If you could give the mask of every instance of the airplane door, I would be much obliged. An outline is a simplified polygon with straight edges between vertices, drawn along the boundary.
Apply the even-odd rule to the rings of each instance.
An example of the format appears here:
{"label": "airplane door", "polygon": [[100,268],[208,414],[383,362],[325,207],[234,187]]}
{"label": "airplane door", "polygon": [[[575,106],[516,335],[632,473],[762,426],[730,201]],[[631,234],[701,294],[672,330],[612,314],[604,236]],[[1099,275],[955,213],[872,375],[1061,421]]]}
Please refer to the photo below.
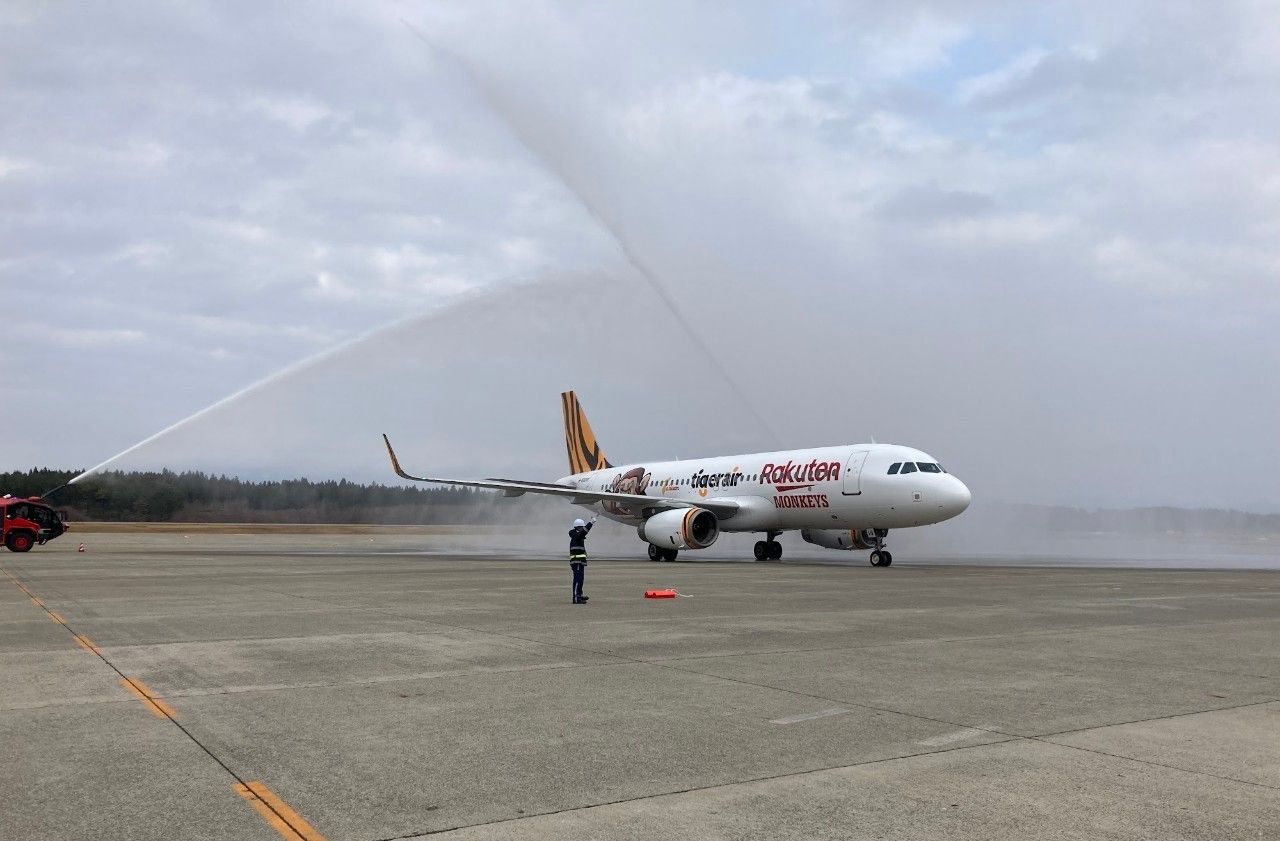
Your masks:
{"label": "airplane door", "polygon": [[860,486],[861,473],[868,454],[867,450],[851,453],[845,468],[843,482],[843,495],[857,495],[861,493]]}

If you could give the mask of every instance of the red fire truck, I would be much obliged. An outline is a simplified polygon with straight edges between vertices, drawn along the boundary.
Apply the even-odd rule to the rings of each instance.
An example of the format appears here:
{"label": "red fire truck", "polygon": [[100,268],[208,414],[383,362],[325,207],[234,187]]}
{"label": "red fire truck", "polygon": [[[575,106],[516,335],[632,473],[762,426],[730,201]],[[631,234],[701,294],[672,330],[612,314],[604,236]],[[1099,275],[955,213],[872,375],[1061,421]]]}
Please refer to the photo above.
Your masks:
{"label": "red fire truck", "polygon": [[14,552],[28,552],[35,544],[43,544],[60,536],[68,529],[65,519],[65,512],[57,511],[38,497],[22,498],[6,495],[0,498],[0,537],[7,548]]}

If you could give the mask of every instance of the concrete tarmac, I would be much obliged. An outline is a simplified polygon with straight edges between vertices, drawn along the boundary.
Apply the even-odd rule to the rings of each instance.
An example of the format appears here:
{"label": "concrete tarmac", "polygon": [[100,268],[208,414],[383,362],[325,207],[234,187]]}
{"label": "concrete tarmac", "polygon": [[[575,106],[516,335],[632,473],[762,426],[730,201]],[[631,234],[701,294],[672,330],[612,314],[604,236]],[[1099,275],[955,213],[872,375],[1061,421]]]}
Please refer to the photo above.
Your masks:
{"label": "concrete tarmac", "polygon": [[[892,568],[798,564],[593,562],[587,576],[588,605],[570,605],[568,563],[546,558],[390,554],[366,536],[95,535],[86,554],[75,553],[76,534],[25,555],[0,552],[0,839],[318,839],[499,838],[1259,839],[1280,837],[1280,572],[934,566],[899,555]],[[673,587],[690,597],[656,601],[641,598],[649,587]]]}

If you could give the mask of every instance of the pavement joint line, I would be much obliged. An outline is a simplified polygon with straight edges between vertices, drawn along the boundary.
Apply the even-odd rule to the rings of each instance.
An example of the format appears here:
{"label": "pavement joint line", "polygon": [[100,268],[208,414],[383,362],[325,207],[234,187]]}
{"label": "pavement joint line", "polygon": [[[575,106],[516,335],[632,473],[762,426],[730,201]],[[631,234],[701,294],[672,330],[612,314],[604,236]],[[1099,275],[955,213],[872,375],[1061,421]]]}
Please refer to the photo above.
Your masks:
{"label": "pavement joint line", "polygon": [[706,677],[758,688],[782,692],[832,703],[843,704],[870,711],[879,712],[956,728],[978,729],[990,734],[1015,739],[1024,739],[1029,738],[1020,734],[1007,732],[991,727],[982,727],[923,715],[846,699],[837,698],[735,678],[659,664],[651,664],[674,671]]}
{"label": "pavement joint line", "polygon": [[132,705],[133,699],[126,698],[78,698],[68,700],[20,704],[12,706],[0,707],[0,716],[17,713],[22,713],[32,710],[37,710],[61,707],[96,706],[123,705]]}
{"label": "pavement joint line", "polygon": [[[1099,755],[1161,767],[1197,775],[1280,791],[1279,787],[1192,769],[1110,753],[1104,751],[1051,741],[1047,736],[1026,735],[1006,732],[989,726],[965,725],[882,707],[878,707],[848,700],[812,695],[811,697],[913,718],[951,724],[972,731],[978,731],[1008,737],[1015,740],[1034,741],[1066,748],[1081,750]],[[1148,721],[1154,721],[1239,708],[1275,703],[1277,698],[1220,708],[1211,708],[1144,719],[1093,726],[1051,735],[1060,735]],[[734,681],[762,688],[777,688],[761,684],[727,678]],[[704,674],[691,670],[687,670],[695,674]],[[795,690],[783,690],[803,694]]]}
{"label": "pavement joint line", "polygon": [[1068,630],[1032,631],[1018,633],[983,635],[964,637],[923,638],[888,642],[849,645],[808,647],[775,650],[696,654],[676,657],[664,657],[652,658],[646,661],[657,664],[693,660],[803,653],[817,653],[837,651],[856,651],[930,644],[943,644],[1004,639],[1012,640],[1037,637],[1048,637],[1084,633],[1080,628]]}
{"label": "pavement joint line", "polygon": [[1224,781],[1261,788],[1274,791],[1280,791],[1280,787],[1264,783],[1218,774],[1208,771],[1193,769],[1184,767],[1126,755],[1113,753],[1099,749],[1056,742],[1045,738],[1027,737],[1027,740],[1063,748],[1080,751],[1123,761],[1171,770],[1198,776],[1204,776]]}
{"label": "pavement joint line", "polygon": [[233,791],[247,801],[269,825],[288,841],[325,841],[324,837],[307,821],[260,781],[236,782],[232,787]]}
{"label": "pavement joint line", "polygon": [[[824,696],[702,672],[695,669],[686,669],[661,663],[632,658],[611,652],[605,652],[559,643],[538,641],[499,632],[448,624],[433,620],[362,606],[362,610],[437,626],[524,641],[611,657],[634,663],[641,663],[677,671],[801,696],[838,704],[843,703],[864,709],[965,729],[975,729],[1012,739],[1035,739],[1035,737],[920,715],[891,708]],[[335,607],[348,607],[340,603],[327,602],[321,599],[279,591],[271,591],[292,597],[312,600]],[[1047,634],[1081,633],[1080,628],[1072,631],[1054,631]],[[1130,626],[1128,633],[1141,633],[1141,628]],[[1212,624],[1208,622],[1182,623],[1194,626]]]}
{"label": "pavement joint line", "polygon": [[[846,703],[855,707],[960,728],[972,726],[958,722],[932,718],[902,711],[834,698],[722,676],[629,657],[623,655],[559,643],[543,642],[507,634],[462,626],[451,625],[418,617],[408,617],[388,611],[366,608],[371,612],[457,629],[470,631],[475,633],[533,642],[548,646],[612,657],[623,661],[697,675],[714,680],[736,683],[834,703]],[[1013,738],[1026,738],[1019,734],[1007,733],[996,730],[988,730],[991,734]],[[295,595],[285,592],[284,595]]]}
{"label": "pavement joint line", "polygon": [[341,689],[411,682],[534,672],[628,666],[637,665],[633,662],[620,660],[612,663],[569,663],[552,665],[459,672],[449,672],[350,680],[351,681],[318,682],[278,685],[212,688],[180,690],[168,696],[175,698],[213,697],[229,695],[295,691],[313,689]]}
{"label": "pavement joint line", "polygon": [[[464,626],[452,625],[436,620],[425,619],[418,616],[407,616],[364,606],[359,606],[356,610],[366,610],[370,612],[394,616],[412,621],[430,625],[468,631],[478,634],[503,637],[510,639],[518,639],[523,641],[541,645],[581,651],[589,651],[596,654],[654,666],[691,674],[695,674],[712,679],[727,680],[734,682],[757,686],[763,688],[803,695],[807,694],[765,685],[709,674],[690,669],[686,669],[638,660],[609,652],[594,651],[558,643],[550,643],[539,640],[533,640],[513,635]],[[1070,750],[1079,750],[1117,760],[1166,768],[1192,774],[1204,775],[1231,782],[1267,788],[1272,788],[1248,781],[1231,778],[1174,766],[1166,766],[1160,763],[1146,761],[1129,757],[1111,754],[1101,751],[1056,743],[1043,738],[1031,737],[1014,734],[1003,733],[993,730],[985,730],[995,735],[1006,737],[994,743],[986,743],[981,746],[961,746],[953,748],[946,748],[939,750],[928,751],[880,760],[872,760],[866,763],[856,763],[852,766],[832,766],[836,767],[853,767],[857,765],[870,764],[876,762],[891,761],[896,759],[907,758],[914,756],[935,754],[957,750],[968,750],[992,744],[1004,744],[1019,740],[1040,742],[1049,745]],[[882,709],[859,704],[854,705],[912,718],[934,721],[939,720],[886,708]],[[188,733],[189,737],[199,745],[216,761],[233,776],[236,776],[226,765],[196,740]],[[419,833],[415,835],[399,836],[399,838],[411,838],[434,834],[450,830],[434,830],[429,832]],[[641,800],[665,794],[677,794],[682,792],[668,792],[657,795],[649,795],[639,798],[630,798],[615,802],[628,802],[632,800]],[[500,821],[492,821],[486,823],[499,823],[514,820],[521,820],[538,815],[524,815],[517,818],[511,818]],[[319,599],[311,599],[311,600],[329,604],[333,606],[352,609],[345,605],[329,603]],[[585,808],[593,808],[590,806],[557,811],[575,811]],[[729,785],[751,782],[753,780],[743,780]],[[795,774],[774,775],[778,777],[794,776]],[[1116,726],[1124,722],[1102,725],[1105,726]],[[286,593],[284,594],[299,598],[309,598]],[[812,771],[798,773],[810,773],[825,769],[812,769]],[[1208,623],[1183,623],[1193,625],[1210,624]],[[175,720],[174,724],[186,732]],[[961,726],[953,722],[944,722],[956,726]],[[714,788],[720,786],[708,786],[700,788]],[[558,812],[549,812],[543,814],[555,814]],[[1131,632],[1140,632],[1137,628]],[[455,827],[452,829],[460,829],[465,827]],[[593,805],[610,805],[605,803]],[[1053,633],[1068,633],[1065,631]],[[1195,714],[1193,713],[1185,713],[1184,715]],[[690,792],[698,789],[689,789]]]}
{"label": "pavement joint line", "polygon": [[[961,642],[1007,639],[1011,640],[1064,635],[1087,634],[1087,630],[1028,632],[1021,634],[1005,634],[950,638],[922,639],[848,646],[833,646],[755,651],[699,654],[680,657],[653,658],[645,661],[656,664],[713,659],[791,654],[854,651],[870,651],[918,644],[939,645]],[[1269,680],[1280,679],[1280,675],[1273,675],[1191,666],[1163,661],[1150,661],[1133,658],[1115,657],[1099,654],[1077,654],[1084,659],[1133,663],[1146,666],[1167,668],[1180,671],[1192,671]]]}
{"label": "pavement joint line", "polygon": [[1192,671],[1240,677],[1246,677],[1267,680],[1275,680],[1280,679],[1280,675],[1260,674],[1246,672],[1185,665],[1173,663],[1148,661],[1134,658],[1116,657],[1097,654],[1081,654],[1077,652],[1077,656],[1085,659],[1102,660],[1112,662],[1134,663],[1140,665],[1169,668],[1184,671]]}
{"label": "pavement joint line", "polygon": [[966,728],[926,739],[918,740],[915,744],[926,747],[938,747],[969,739],[991,731],[990,725],[985,725]]}
{"label": "pavement joint line", "polygon": [[156,695],[138,678],[122,677],[119,682],[133,695],[139,700],[156,716],[162,718],[176,719],[177,715],[173,708]]}
{"label": "pavement joint line", "polygon": [[[97,656],[102,657],[101,650],[86,636],[72,631],[72,636],[75,643],[86,651]],[[69,631],[71,630],[64,622],[60,624]]]}
{"label": "pavement joint line", "polygon": [[[1044,735],[1028,735],[1008,733],[990,726],[971,725],[964,727],[964,731],[971,735],[982,732],[1009,737],[1014,740],[1034,741],[1066,748],[1084,751],[1121,760],[1125,760],[1238,783],[1276,790],[1280,787],[1153,761],[1095,749],[1052,741],[1053,737],[1125,725],[1150,722],[1270,704],[1280,700],[1275,698],[1222,707],[1215,707],[1142,719],[1093,726]],[[852,705],[927,720],[939,720],[886,708],[879,708],[851,701],[844,701]],[[763,688],[774,688],[767,685],[738,681]],[[925,740],[917,744],[925,745],[934,740]],[[702,672],[690,671],[697,674]],[[817,698],[824,696],[811,696]]]}
{"label": "pavement joint line", "polygon": [[[64,621],[60,624],[71,634],[77,643],[89,650],[119,676],[120,680],[145,700],[152,704],[152,711],[167,720],[239,784],[244,786],[257,785],[269,794],[269,789],[259,783],[248,783],[178,720],[171,707],[149,696],[150,689],[145,691],[126,675],[99,649]],[[325,841],[314,829],[280,801],[276,802],[255,790],[255,803],[260,803],[284,824],[294,831],[295,837],[304,841]],[[27,587],[5,567],[0,568],[22,591],[30,593]],[[294,815],[311,834],[307,835],[295,828],[290,820],[290,815]],[[54,612],[42,603],[41,607],[48,615]],[[277,805],[284,806],[285,814],[277,810]]]}
{"label": "pavement joint line", "polygon": [[1203,709],[1130,720],[1125,721],[1064,730],[1047,733],[1027,735],[1025,738],[1042,740],[1107,728],[1162,721],[1212,713],[1229,711],[1267,705],[1280,702],[1280,698],[1274,698],[1237,704]]}
{"label": "pavement joint line", "polygon": [[[1011,736],[1005,739],[974,745],[963,745],[845,764],[829,766],[788,773],[758,777],[639,796],[532,814],[528,814],[488,821],[377,839],[376,841],[406,841],[456,831],[589,810],[598,808],[697,792],[708,791],[846,769],[939,755],[953,752],[977,750],[1029,741],[1072,750],[1077,750],[1112,759],[1163,768],[1199,776],[1208,776],[1222,781],[1276,790],[1275,786],[1229,777],[1087,748],[1053,742],[1041,737]],[[979,731],[984,728],[966,728],[970,731]],[[1097,728],[1083,728],[1080,732]]]}
{"label": "pavement joint line", "polygon": [[796,771],[691,787],[577,806],[486,821],[375,839],[375,841],[404,841],[457,831],[590,810],[598,808],[721,789],[842,770],[952,753],[1006,745],[1025,740],[1020,737],[1006,739],[975,745],[964,745],[871,759],[863,761],[830,765]]}

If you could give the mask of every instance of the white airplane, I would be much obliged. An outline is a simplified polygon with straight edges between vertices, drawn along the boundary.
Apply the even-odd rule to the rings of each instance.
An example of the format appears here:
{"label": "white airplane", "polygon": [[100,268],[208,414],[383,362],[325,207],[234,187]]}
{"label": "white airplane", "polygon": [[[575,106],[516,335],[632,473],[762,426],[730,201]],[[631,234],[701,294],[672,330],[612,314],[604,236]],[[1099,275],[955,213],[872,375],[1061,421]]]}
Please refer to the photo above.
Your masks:
{"label": "white airplane", "polygon": [[756,560],[780,560],[783,548],[776,538],[785,531],[799,530],[804,541],[829,549],[869,550],[872,566],[889,566],[894,558],[884,545],[889,529],[931,525],[959,515],[970,505],[971,492],[960,480],[946,472],[934,457],[914,448],[887,444],[861,444],[618,466],[606,460],[574,391],[561,394],[570,474],[552,483],[502,479],[466,480],[413,476],[403,471],[387,436],[383,436],[395,473],[406,480],[499,490],[511,497],[532,493],[559,496],[623,524],[635,526],[653,561],[674,561],[680,549],[706,549],[724,532],[764,532],[765,539],[754,544]]}

